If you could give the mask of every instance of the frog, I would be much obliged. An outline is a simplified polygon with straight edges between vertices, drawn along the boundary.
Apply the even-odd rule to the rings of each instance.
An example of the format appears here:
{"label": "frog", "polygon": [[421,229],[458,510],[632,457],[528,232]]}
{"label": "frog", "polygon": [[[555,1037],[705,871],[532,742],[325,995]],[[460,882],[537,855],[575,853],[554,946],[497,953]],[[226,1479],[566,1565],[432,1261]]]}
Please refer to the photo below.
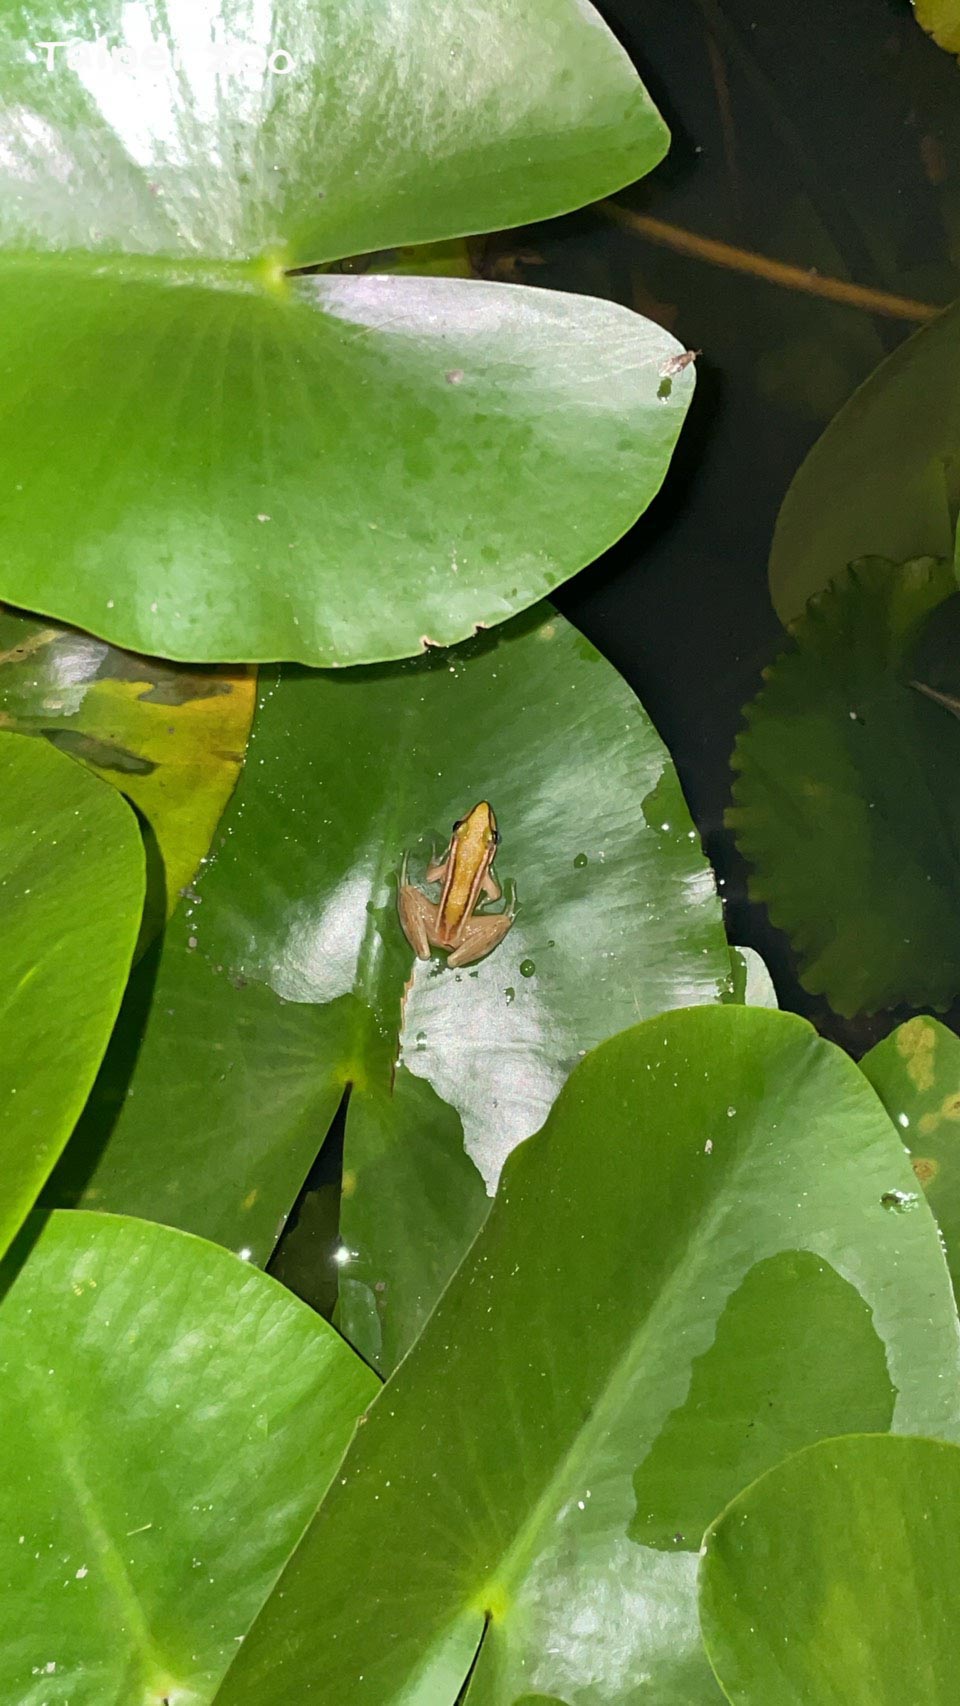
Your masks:
{"label": "frog", "polygon": [[426,872],[426,882],[442,884],[439,902],[434,902],[407,879],[407,854],[402,861],[397,909],[405,936],[419,958],[430,959],[434,948],[448,951],[447,965],[455,969],[476,963],[497,948],[512,926],[515,916],[512,905],[501,913],[479,914],[475,910],[482,896],[494,901],[501,898],[502,890],[491,870],[501,838],[493,808],[483,800],[452,825],[451,839],[439,862],[432,857]]}

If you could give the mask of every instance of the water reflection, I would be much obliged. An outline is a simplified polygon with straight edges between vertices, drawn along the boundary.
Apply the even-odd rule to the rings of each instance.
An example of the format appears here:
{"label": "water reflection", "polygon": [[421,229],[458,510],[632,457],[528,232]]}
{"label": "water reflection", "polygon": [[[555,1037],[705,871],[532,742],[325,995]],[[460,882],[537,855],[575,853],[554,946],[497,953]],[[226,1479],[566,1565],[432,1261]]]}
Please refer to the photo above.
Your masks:
{"label": "water reflection", "polygon": [[326,899],[318,914],[313,901],[304,902],[295,914],[278,959],[267,970],[268,981],[278,996],[287,1001],[325,1003],[354,990],[369,920],[367,912],[373,873],[369,867],[361,866],[348,873]]}

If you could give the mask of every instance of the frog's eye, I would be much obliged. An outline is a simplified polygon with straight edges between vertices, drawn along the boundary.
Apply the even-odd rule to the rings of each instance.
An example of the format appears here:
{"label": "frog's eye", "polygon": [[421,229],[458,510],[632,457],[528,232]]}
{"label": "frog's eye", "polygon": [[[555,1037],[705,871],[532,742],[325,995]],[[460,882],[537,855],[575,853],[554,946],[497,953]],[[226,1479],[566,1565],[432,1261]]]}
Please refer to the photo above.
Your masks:
{"label": "frog's eye", "polygon": [[492,838],[494,845],[499,845],[502,839],[500,831],[497,828],[492,833]]}
{"label": "frog's eye", "polygon": [[461,819],[454,822],[452,826],[452,831],[455,832],[462,826],[463,820]]}

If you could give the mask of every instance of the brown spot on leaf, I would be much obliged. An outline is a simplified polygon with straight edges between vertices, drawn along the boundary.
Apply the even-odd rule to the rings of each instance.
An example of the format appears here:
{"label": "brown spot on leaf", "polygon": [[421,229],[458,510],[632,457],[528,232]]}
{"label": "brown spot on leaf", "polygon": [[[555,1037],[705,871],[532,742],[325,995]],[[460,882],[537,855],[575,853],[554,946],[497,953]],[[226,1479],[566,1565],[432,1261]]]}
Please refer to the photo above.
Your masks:
{"label": "brown spot on leaf", "polygon": [[932,1026],[922,1015],[903,1024],[896,1033],[897,1050],[904,1062],[910,1080],[918,1091],[928,1091],[933,1087],[935,1074],[934,1059],[936,1036]]}

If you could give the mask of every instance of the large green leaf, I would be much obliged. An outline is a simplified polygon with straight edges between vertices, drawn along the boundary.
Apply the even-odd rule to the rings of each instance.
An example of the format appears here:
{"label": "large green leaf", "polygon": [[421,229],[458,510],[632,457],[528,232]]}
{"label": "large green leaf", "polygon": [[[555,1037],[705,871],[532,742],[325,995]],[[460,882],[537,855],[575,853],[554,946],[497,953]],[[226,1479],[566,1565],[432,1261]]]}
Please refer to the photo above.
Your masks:
{"label": "large green leaf", "polygon": [[945,50],[960,56],[960,3],[956,0],[914,0],[915,9],[918,20],[923,26]]}
{"label": "large green leaf", "polygon": [[122,997],[140,922],[144,893],[144,856],[136,818],[112,790],[47,745],[0,732],[0,1026],[0,1254],[5,1249],[64,1147],[97,1073]]}
{"label": "large green leaf", "polygon": [[[487,1209],[487,1195],[511,1146],[540,1126],[562,1082],[585,1049],[636,1020],[665,1008],[717,999],[730,971],[715,890],[666,752],[629,688],[557,613],[543,608],[456,651],[377,669],[323,675],[290,670],[264,686],[246,767],[195,895],[169,928],[140,1048],[152,968],[144,966],[83,1136],[58,1183],[62,1199],[157,1216],[266,1258],[347,1084],[352,1084],[344,1175],[342,1325],[367,1355],[389,1368],[409,1344]],[[518,914],[511,933],[485,961],[462,972],[415,959],[396,916],[397,876],[407,850],[412,880],[421,884],[430,849],[445,846],[452,821],[483,797],[493,801],[503,838],[495,871],[517,887]],[[129,1048],[140,1051],[131,1079]]]}
{"label": "large green leaf", "polygon": [[925,555],[952,556],[960,490],[960,306],[956,304],[907,340],[866,380],[827,428],[797,472],[779,514],[770,559],[770,593],[780,618],[789,624],[800,616],[808,599],[826,587],[852,561],[870,554],[899,560]]}
{"label": "large green leaf", "polygon": [[958,1345],[954,1305],[932,1216],[888,1213],[883,1196],[913,1179],[900,1143],[857,1067],[793,1015],[720,1005],[661,1016],[602,1045],[578,1067],[541,1131],[510,1158],[488,1220],[417,1344],[374,1406],[335,1484],[218,1694],[218,1706],[353,1704],[451,1706],[482,1634],[469,1706],[507,1706],[543,1695],[581,1706],[621,1706],[650,1697],[661,1706],[710,1706],[718,1697],[696,1633],[695,1576],[701,1532],[750,1474],[840,1426],[956,1432],[958,1425]]}
{"label": "large green leaf", "polygon": [[954,1706],[960,1650],[960,1454],[956,1445],[932,1440],[861,1436],[824,1441],[782,1463],[733,1502],[708,1534],[701,1571],[701,1618],[706,1646],[727,1698],[735,1706],[931,1706]]}
{"label": "large green leaf", "polygon": [[63,0],[55,19],[33,0],[0,2],[0,490],[0,596],[140,651],[199,661],[292,658],[329,665],[414,654],[423,644],[455,641],[532,603],[621,535],[658,490],[690,397],[693,370],[663,372],[681,346],[658,327],[604,302],[446,277],[292,276],[285,268],[543,218],[604,194],[649,170],[664,152],[668,134],[625,54],[586,0],[397,0],[386,15],[380,0],[199,0],[174,8],[162,0]]}
{"label": "large green leaf", "polygon": [[[946,1005],[960,990],[960,729],[947,696],[917,676],[920,639],[930,612],[957,590],[949,566],[927,559],[901,566],[873,560],[854,566],[811,606],[795,628],[795,645],[766,672],[765,685],[750,706],[733,756],[735,804],[726,817],[752,869],[750,892],[794,942],[802,983],[844,1015],[896,1005]],[[960,607],[958,596],[944,610]]]}
{"label": "large green leaf", "polygon": [[163,904],[169,913],[196,873],[239,772],[255,704],[255,673],[251,670],[186,670],[120,651],[79,632],[52,627],[0,609],[0,727],[43,736],[121,790],[145,816],[153,832],[162,863]]}
{"label": "large green leaf", "polygon": [[[37,0],[2,0],[3,84],[6,101],[0,235],[10,249],[240,260],[268,253],[288,267],[527,222],[584,204],[647,169],[665,152],[667,133],[624,53],[588,0],[535,0],[520,10],[502,0],[396,0],[386,15],[380,0],[275,0],[258,16],[247,0],[192,0],[188,8],[160,0],[61,0],[54,14]],[[44,43],[62,37],[68,45],[49,52]]]}
{"label": "large green leaf", "polygon": [[169,1229],[121,1218],[59,1212],[50,1218],[18,1273],[8,1263],[0,1325],[0,1700],[20,1706],[69,1701],[71,1706],[199,1706],[208,1701],[335,1470],[377,1381],[329,1327],[273,1282],[219,1249]]}
{"label": "large green leaf", "polygon": [[914,1172],[940,1226],[956,1295],[960,1298],[960,1038],[934,1019],[923,1014],[908,1021],[868,1052],[860,1062],[861,1069],[880,1096],[910,1155]]}

